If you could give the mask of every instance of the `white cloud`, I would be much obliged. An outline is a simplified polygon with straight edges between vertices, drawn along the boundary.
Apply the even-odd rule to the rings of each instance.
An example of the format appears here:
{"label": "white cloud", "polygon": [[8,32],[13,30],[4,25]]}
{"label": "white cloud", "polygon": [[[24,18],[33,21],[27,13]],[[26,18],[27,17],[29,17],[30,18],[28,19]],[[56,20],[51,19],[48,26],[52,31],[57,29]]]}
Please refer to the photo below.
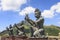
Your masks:
{"label": "white cloud", "polygon": [[31,14],[29,13],[34,13],[35,9],[36,8],[34,8],[30,6],[23,9],[23,10],[19,12],[20,15]]}
{"label": "white cloud", "polygon": [[27,3],[27,0],[1,0],[1,4],[2,8],[4,11],[9,10],[19,10],[19,9],[23,4]]}
{"label": "white cloud", "polygon": [[58,2],[58,3],[52,6],[51,9],[53,11],[57,11],[55,12],[60,13],[60,2]]}
{"label": "white cloud", "polygon": [[[56,4],[51,6],[49,10],[45,10],[42,12],[42,16],[44,16],[46,18],[52,18],[57,15],[58,15],[59,12],[60,14],[60,2],[59,2]],[[55,13],[56,11],[56,15]]]}
{"label": "white cloud", "polygon": [[[31,7],[32,6],[26,7],[22,10],[21,11],[20,10],[20,9],[22,5],[27,3],[27,0],[1,0],[0,6],[1,5],[0,9],[2,9],[4,11],[11,10],[15,11],[20,11],[19,13],[21,15],[29,14],[34,12],[35,8]],[[42,12],[42,16],[44,16],[46,18],[53,18],[55,16],[55,12],[60,13],[60,2],[59,2],[56,4],[51,6],[49,10],[45,10]],[[56,13],[56,15],[57,15],[57,14]]]}
{"label": "white cloud", "polygon": [[1,6],[0,9],[1,11]]}
{"label": "white cloud", "polygon": [[43,11],[42,16],[44,16],[46,18],[52,18],[54,16],[54,12],[49,10],[44,10],[44,13]]}
{"label": "white cloud", "polygon": [[[46,18],[52,18],[58,14],[59,12],[60,14],[60,2],[59,2],[56,4],[51,6],[49,10],[45,10],[42,12],[42,16],[44,16]],[[31,7],[27,7],[25,8],[18,14],[22,15],[26,15],[24,14],[29,13],[29,14],[34,11],[31,10],[35,10],[35,9]],[[54,13],[57,12],[57,14]]]}
{"label": "white cloud", "polygon": [[60,13],[60,9],[57,9],[56,12]]}
{"label": "white cloud", "polygon": [[1,0],[0,1],[0,11],[1,9]]}

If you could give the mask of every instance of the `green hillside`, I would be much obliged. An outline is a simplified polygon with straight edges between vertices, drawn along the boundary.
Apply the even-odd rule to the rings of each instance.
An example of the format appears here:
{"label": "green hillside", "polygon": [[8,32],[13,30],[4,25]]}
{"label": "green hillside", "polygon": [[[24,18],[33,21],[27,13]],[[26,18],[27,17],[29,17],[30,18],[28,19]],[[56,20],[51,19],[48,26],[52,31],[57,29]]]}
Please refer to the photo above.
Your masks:
{"label": "green hillside", "polygon": [[45,26],[44,28],[46,33],[48,33],[48,35],[53,36],[57,36],[60,31],[60,27],[52,25],[50,26]]}

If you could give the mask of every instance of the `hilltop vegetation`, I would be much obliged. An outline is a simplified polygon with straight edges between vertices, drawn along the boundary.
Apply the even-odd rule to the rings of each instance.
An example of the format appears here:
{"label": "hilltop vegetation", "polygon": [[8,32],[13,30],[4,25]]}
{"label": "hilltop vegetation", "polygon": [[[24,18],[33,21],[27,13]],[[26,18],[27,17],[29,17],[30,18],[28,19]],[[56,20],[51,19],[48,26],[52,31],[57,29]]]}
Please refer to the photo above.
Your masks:
{"label": "hilltop vegetation", "polygon": [[44,28],[46,33],[48,33],[48,35],[53,36],[57,36],[58,35],[60,31],[60,27],[52,25],[48,26],[45,26]]}

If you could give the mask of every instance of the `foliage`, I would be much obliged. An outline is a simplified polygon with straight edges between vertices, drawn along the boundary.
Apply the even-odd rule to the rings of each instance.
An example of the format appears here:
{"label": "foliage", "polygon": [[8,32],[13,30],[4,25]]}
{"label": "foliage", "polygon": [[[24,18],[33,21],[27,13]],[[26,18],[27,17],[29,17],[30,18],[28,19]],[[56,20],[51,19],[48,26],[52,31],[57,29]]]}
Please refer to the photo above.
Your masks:
{"label": "foliage", "polygon": [[45,26],[44,28],[46,33],[48,33],[48,35],[53,36],[58,36],[59,31],[60,33],[60,28],[56,26],[51,26],[53,25],[49,26]]}

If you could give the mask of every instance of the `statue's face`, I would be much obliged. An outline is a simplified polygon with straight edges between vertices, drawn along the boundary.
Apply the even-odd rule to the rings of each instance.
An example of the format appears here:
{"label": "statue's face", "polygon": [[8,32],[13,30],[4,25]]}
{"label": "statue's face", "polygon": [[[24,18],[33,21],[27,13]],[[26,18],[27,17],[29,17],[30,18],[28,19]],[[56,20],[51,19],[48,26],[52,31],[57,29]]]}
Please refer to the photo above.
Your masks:
{"label": "statue's face", "polygon": [[38,18],[40,17],[41,13],[39,10],[40,9],[35,9],[35,17]]}
{"label": "statue's face", "polygon": [[35,17],[38,18],[40,17],[40,12],[38,11],[35,12]]}

